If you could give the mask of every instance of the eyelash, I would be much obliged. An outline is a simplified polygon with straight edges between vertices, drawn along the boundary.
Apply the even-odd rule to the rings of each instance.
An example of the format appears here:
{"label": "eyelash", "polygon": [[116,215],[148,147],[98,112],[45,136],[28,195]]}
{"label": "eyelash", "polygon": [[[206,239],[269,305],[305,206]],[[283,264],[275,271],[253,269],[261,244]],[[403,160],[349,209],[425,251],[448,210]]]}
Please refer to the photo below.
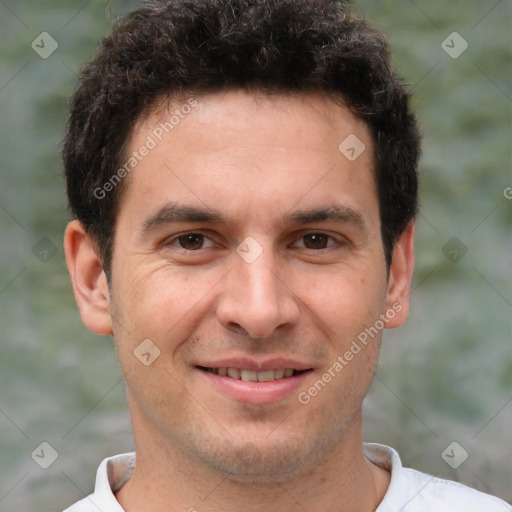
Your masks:
{"label": "eyelash", "polygon": [[[188,253],[194,253],[210,247],[202,247],[196,250],[190,249],[186,249],[178,245],[180,238],[192,235],[202,236],[204,240],[210,241],[212,245],[216,243],[207,235],[200,231],[192,231],[188,232],[182,233],[175,236],[164,244],[166,246],[173,246],[182,251]],[[304,237],[312,235],[319,235],[328,237],[327,247],[318,249],[313,249],[305,247],[300,248],[315,252],[326,251],[335,248],[334,246],[340,246],[345,244],[342,241],[338,240],[333,236],[321,231],[310,231],[312,232],[307,232],[301,235],[298,240],[302,240]]]}

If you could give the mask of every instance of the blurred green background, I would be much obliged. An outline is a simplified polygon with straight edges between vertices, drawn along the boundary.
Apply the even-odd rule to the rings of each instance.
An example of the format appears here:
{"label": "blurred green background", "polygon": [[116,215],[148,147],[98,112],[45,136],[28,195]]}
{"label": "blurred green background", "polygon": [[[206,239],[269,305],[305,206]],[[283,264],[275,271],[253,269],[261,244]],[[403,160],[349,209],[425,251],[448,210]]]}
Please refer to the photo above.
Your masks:
{"label": "blurred green background", "polygon": [[[388,35],[399,73],[409,85],[425,137],[421,174],[422,211],[417,224],[417,260],[410,320],[402,329],[385,332],[380,368],[365,405],[365,439],[397,447],[406,465],[470,485],[512,501],[512,441],[511,244],[512,197],[511,155],[511,31],[512,9],[510,1],[418,1],[362,0],[354,4],[354,12],[362,12]],[[133,449],[123,385],[111,339],[95,336],[82,325],[73,298],[62,250],[62,234],[68,218],[59,153],[66,116],[66,106],[81,65],[92,57],[99,38],[107,32],[113,19],[132,8],[138,2],[4,0],[0,2],[0,231],[0,511],[58,511],[92,491],[97,466],[103,457]],[[59,457],[48,469],[41,469],[30,456],[42,441],[50,442]],[[459,469],[452,469],[440,454],[454,440],[469,454]],[[59,45],[54,53],[43,59],[30,45],[47,31]],[[459,56],[453,57],[465,40],[469,47]]]}

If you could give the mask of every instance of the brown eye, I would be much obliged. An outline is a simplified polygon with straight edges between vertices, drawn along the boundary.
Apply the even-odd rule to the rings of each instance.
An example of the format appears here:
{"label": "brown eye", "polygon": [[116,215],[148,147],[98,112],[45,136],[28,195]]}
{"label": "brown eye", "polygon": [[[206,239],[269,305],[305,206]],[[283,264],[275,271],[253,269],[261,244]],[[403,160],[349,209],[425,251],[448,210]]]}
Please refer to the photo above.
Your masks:
{"label": "brown eye", "polygon": [[184,249],[193,251],[201,249],[203,247],[205,238],[204,235],[197,233],[189,233],[184,235],[180,236],[176,239],[180,247]]}
{"label": "brown eye", "polygon": [[330,236],[320,233],[312,233],[303,236],[304,246],[309,249],[324,249],[329,246],[329,242]]}

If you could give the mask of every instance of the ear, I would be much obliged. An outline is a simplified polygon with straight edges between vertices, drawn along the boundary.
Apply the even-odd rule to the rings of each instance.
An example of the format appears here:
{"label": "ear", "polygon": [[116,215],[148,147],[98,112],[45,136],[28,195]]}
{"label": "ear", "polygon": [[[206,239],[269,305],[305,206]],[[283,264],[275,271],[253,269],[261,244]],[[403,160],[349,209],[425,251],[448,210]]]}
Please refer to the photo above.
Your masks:
{"label": "ear", "polygon": [[84,324],[92,331],[101,335],[109,335],[113,334],[110,312],[110,295],[106,278],[96,245],[81,223],[74,219],[67,226],[64,238],[64,247],[68,269],[71,277],[75,298]]}
{"label": "ear", "polygon": [[388,310],[392,310],[396,313],[394,317],[386,322],[386,328],[395,328],[400,326],[405,323],[409,313],[410,287],[414,268],[414,238],[415,226],[412,221],[400,236],[395,244],[393,252],[388,281],[387,300],[387,306]]}

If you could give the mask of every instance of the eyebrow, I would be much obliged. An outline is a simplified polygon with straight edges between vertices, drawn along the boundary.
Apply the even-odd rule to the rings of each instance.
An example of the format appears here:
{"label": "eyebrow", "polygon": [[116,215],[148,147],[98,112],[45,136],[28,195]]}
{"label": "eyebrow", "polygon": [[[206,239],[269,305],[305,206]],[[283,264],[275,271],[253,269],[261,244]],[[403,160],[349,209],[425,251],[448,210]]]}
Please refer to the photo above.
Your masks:
{"label": "eyebrow", "polygon": [[[162,226],[174,223],[180,223],[192,222],[190,223],[222,224],[227,225],[235,223],[234,218],[225,215],[205,207],[200,207],[189,205],[183,205],[171,203],[164,206],[141,223],[140,228],[141,234],[145,234],[157,229]],[[283,222],[296,225],[303,224],[310,224],[329,221],[340,222],[347,224],[351,224],[363,229],[366,229],[366,223],[362,214],[358,211],[345,205],[336,204],[332,204],[324,207],[301,210],[297,210],[289,212],[284,216]]]}
{"label": "eyebrow", "polygon": [[188,205],[168,204],[161,208],[155,213],[142,222],[140,230],[143,234],[155,230],[161,226],[173,223],[184,222],[210,223],[227,224],[231,224],[231,219],[221,214],[210,209]]}
{"label": "eyebrow", "polygon": [[343,205],[334,204],[319,208],[289,212],[285,217],[285,221],[292,224],[308,224],[326,221],[333,221],[356,225],[360,227],[365,227],[366,223],[362,214],[350,207]]}

